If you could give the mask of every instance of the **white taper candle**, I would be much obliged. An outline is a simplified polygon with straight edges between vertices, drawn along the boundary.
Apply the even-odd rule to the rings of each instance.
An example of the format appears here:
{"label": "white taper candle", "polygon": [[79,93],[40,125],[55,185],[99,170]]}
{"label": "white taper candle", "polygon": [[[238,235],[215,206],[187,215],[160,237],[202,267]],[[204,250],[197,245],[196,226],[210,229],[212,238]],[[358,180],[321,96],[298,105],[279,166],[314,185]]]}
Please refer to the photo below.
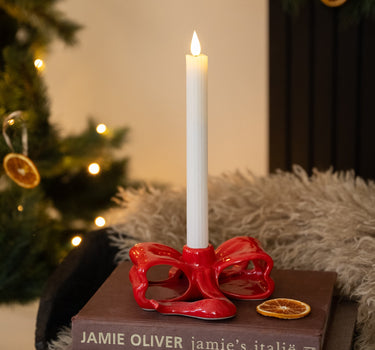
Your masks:
{"label": "white taper candle", "polygon": [[186,55],[186,110],[187,142],[186,146],[187,184],[187,246],[191,248],[207,248],[208,244],[208,201],[207,178],[208,173],[207,152],[207,117],[208,113],[207,102],[207,81],[208,59],[206,55],[200,54],[200,48],[199,41],[195,32],[194,33],[191,47],[192,55]]}

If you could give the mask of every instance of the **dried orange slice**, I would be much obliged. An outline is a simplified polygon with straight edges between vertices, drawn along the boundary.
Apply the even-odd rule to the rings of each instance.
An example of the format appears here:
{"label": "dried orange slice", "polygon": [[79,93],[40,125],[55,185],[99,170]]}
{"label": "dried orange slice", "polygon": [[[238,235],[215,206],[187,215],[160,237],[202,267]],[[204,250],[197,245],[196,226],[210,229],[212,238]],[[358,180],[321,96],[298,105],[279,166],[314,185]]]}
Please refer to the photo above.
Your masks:
{"label": "dried orange slice", "polygon": [[330,7],[336,7],[340,6],[346,2],[348,0],[321,0],[324,4]]}
{"label": "dried orange slice", "polygon": [[265,316],[267,316],[285,319],[294,319],[301,318],[309,314],[311,310],[310,306],[303,302],[297,300],[284,298],[269,299],[256,307],[257,312]]}
{"label": "dried orange slice", "polygon": [[40,176],[38,171],[36,167],[32,161],[27,157],[21,154],[13,153],[9,153],[4,157],[3,164],[6,172],[8,176],[20,186],[28,189],[36,187],[40,182]]}

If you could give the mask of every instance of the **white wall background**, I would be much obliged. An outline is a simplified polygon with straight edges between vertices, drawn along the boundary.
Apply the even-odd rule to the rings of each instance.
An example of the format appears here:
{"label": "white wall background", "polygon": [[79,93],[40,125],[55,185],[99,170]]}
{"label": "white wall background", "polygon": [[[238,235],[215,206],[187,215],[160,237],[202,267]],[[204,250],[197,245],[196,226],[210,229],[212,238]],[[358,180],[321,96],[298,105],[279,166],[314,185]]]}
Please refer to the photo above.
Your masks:
{"label": "white wall background", "polygon": [[14,305],[2,304],[0,306],[0,325],[1,347],[2,350],[31,350],[35,349],[34,342],[35,344],[35,327],[39,300],[25,305],[16,304]]}
{"label": "white wall background", "polygon": [[46,68],[44,72],[51,99],[52,119],[65,133],[79,131],[85,127],[88,114],[111,127],[123,125],[131,127],[130,139],[123,151],[130,156],[130,176],[134,179],[165,182],[180,185],[185,185],[185,54],[189,52],[193,30],[197,31],[204,52],[209,58],[209,173],[215,175],[228,171],[249,169],[259,176],[268,172],[267,147],[268,110],[267,75],[268,59],[267,2],[256,0],[106,0],[64,0],[60,7],[71,18],[82,24],[84,28],[79,34],[80,45],[72,48],[56,43],[46,58]]}

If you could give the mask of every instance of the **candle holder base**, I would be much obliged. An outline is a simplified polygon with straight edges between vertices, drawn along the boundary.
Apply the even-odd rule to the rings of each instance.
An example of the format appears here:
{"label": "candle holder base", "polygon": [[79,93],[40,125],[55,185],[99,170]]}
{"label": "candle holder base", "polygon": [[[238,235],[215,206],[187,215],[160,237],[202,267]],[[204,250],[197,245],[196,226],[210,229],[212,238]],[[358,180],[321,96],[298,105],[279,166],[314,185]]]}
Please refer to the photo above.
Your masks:
{"label": "candle holder base", "polygon": [[[138,243],[130,251],[130,257],[133,263],[129,276],[132,284],[135,299],[140,307],[146,310],[155,310],[163,314],[183,315],[197,318],[217,320],[233,317],[236,313],[236,306],[227,298],[255,300],[264,299],[270,296],[274,289],[274,283],[270,276],[273,264],[271,257],[264,252],[254,238],[244,236],[232,238],[221,245],[215,250],[211,244],[206,248],[191,248],[185,245],[182,254],[173,248],[157,243]],[[153,280],[151,275],[154,268],[165,270],[165,276],[161,279]]]}

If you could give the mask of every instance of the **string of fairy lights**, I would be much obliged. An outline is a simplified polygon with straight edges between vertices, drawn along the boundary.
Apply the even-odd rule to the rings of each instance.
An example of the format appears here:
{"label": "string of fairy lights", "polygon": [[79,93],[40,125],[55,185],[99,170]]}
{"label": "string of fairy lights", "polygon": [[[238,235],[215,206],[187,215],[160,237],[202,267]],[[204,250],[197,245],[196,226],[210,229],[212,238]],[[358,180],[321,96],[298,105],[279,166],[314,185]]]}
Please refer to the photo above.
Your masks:
{"label": "string of fairy lights", "polygon": [[[87,169],[90,174],[94,176],[99,174],[101,170],[100,166],[98,163],[94,162],[88,165]],[[103,216],[99,216],[95,218],[94,222],[97,227],[103,227],[106,225],[106,221],[104,217]],[[71,240],[71,244],[76,247],[80,245],[82,241],[82,236],[78,235],[75,235]],[[96,128],[96,132],[99,134],[103,134],[107,131],[107,127],[105,124],[101,123],[99,124],[98,124]]]}
{"label": "string of fairy lights", "polygon": [[[99,164],[95,162],[88,164],[87,169],[90,174],[94,176],[99,174],[101,170],[101,168]],[[36,58],[34,61],[34,65],[36,69],[40,72],[44,71],[45,65],[44,61],[40,58]],[[94,224],[98,227],[103,227],[106,225],[106,221],[104,217],[103,216],[99,216],[94,219]],[[74,235],[71,240],[71,244],[75,247],[79,246],[81,244],[82,240],[83,239],[81,235]],[[105,124],[101,123],[99,124],[98,124],[96,128],[96,132],[99,134],[103,134],[107,131],[107,127]],[[18,209],[20,212],[24,208],[20,205]]]}

